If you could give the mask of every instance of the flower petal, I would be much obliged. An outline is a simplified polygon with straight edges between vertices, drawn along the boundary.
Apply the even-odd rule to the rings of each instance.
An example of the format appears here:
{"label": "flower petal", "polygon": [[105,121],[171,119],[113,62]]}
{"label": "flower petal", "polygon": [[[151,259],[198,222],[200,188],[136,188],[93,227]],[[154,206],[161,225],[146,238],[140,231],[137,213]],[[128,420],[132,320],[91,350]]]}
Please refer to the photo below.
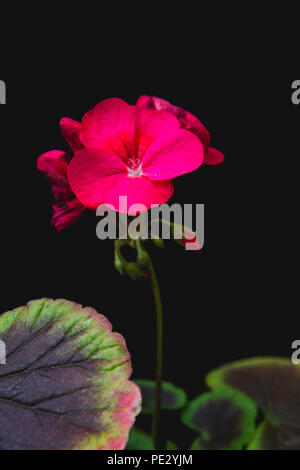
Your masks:
{"label": "flower petal", "polygon": [[66,200],[58,204],[53,204],[53,215],[51,221],[52,225],[54,226],[57,231],[62,231],[77,220],[82,214],[85,210],[85,207],[74,195],[73,198],[69,200]]}
{"label": "flower petal", "polygon": [[185,236],[180,241],[181,244],[189,250],[192,251],[200,251],[202,248],[199,242],[195,233],[191,231],[187,230],[185,230],[183,234]]}
{"label": "flower petal", "polygon": [[103,201],[104,190],[112,184],[128,173],[126,165],[118,155],[109,153],[103,150],[96,148],[90,148],[78,151],[71,161],[68,167],[68,179],[71,187],[78,199],[86,206],[95,210]]}
{"label": "flower petal", "polygon": [[158,138],[168,133],[178,130],[180,126],[176,117],[169,113],[164,111],[158,111],[146,109],[142,109],[135,107],[136,118],[135,131],[135,139],[137,148],[134,154],[140,159],[141,159],[149,146]]}
{"label": "flower petal", "polygon": [[180,128],[179,130],[161,137],[154,142],[148,149],[143,159],[142,167],[142,171],[145,176],[154,181],[170,180],[178,176],[195,170],[202,164],[204,156],[203,147],[199,139],[191,133]]}
{"label": "flower petal", "polygon": [[210,134],[206,128],[196,116],[180,107],[172,105],[171,103],[166,100],[157,97],[145,95],[143,95],[138,98],[136,105],[141,108],[148,109],[162,110],[167,111],[175,115],[178,120],[180,124],[181,128],[188,130],[196,135],[201,141],[203,145],[205,153],[209,150],[210,138]]}
{"label": "flower petal", "polygon": [[[145,206],[145,210],[164,203],[173,196],[174,190],[173,183],[170,181],[151,181],[147,178],[143,176],[139,177],[131,177],[127,175],[123,175],[123,177],[115,180],[111,186],[105,190],[103,198],[103,203],[113,205],[116,211],[126,213],[130,215],[135,215],[133,205],[140,204]],[[127,204],[126,208],[120,204],[119,196],[127,196]]]}
{"label": "flower petal", "polygon": [[223,162],[225,158],[223,153],[216,149],[212,148],[210,148],[208,152],[205,154],[204,159],[204,163],[210,165],[215,165],[219,164]]}
{"label": "flower petal", "polygon": [[57,230],[62,230],[75,221],[83,212],[85,208],[76,198],[70,187],[67,177],[68,162],[70,161],[70,157],[65,152],[57,150],[53,150],[40,155],[37,162],[38,170],[44,173],[49,183],[56,202],[53,206],[53,212],[52,223]]}
{"label": "flower petal", "polygon": [[51,187],[51,189],[56,200],[59,201],[70,195],[71,189],[67,180],[67,169],[70,158],[65,152],[57,150],[53,150],[43,154],[39,156],[37,163],[38,170],[44,173]]}
{"label": "flower petal", "polygon": [[86,147],[100,148],[110,153],[115,153],[119,155],[126,161],[133,149],[128,147],[134,143],[135,127],[135,116],[134,107],[132,107],[122,100],[117,98],[111,98],[103,101],[94,107],[92,110],[85,114],[82,120],[82,129],[80,135],[81,140]]}
{"label": "flower petal", "polygon": [[79,135],[81,128],[81,123],[72,119],[65,117],[63,117],[60,121],[60,125],[62,133],[65,139],[74,153],[79,150],[83,149],[85,147],[84,146],[80,139]]}

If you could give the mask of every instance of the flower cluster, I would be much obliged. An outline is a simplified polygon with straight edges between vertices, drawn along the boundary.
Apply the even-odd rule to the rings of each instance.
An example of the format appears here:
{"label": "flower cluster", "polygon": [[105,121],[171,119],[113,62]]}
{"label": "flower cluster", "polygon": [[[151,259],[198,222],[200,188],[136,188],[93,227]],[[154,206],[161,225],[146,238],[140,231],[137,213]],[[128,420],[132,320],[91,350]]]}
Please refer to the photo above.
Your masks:
{"label": "flower cluster", "polygon": [[84,115],[81,123],[68,118],[62,118],[60,122],[61,130],[73,153],[73,157],[60,150],[55,150],[42,154],[38,160],[38,169],[44,173],[50,183],[55,199],[52,222],[57,230],[62,230],[75,221],[86,208],[94,210],[101,204],[108,204],[114,206],[118,212],[123,210],[119,206],[119,196],[127,196],[129,209],[133,204],[142,204],[149,208],[166,202],[173,195],[174,189],[172,179],[183,174],[194,171],[203,163],[215,165],[222,162],[224,158],[222,153],[210,147],[210,134],[200,121],[192,114],[159,98],[143,95],[137,101],[136,105],[132,106],[117,98],[108,99],[100,103]]}

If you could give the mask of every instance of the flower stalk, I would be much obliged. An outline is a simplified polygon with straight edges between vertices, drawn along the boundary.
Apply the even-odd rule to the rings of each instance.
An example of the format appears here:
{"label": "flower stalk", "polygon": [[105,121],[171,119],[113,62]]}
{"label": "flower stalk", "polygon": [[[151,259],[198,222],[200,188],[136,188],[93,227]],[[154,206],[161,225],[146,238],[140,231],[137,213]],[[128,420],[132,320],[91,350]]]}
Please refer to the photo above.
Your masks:
{"label": "flower stalk", "polygon": [[159,425],[161,404],[162,388],[163,360],[163,315],[161,299],[159,286],[155,271],[152,264],[150,257],[149,256],[148,266],[148,270],[150,278],[155,305],[156,315],[156,330],[157,334],[156,343],[157,352],[156,353],[156,379],[155,402],[155,406],[152,424],[152,439],[154,443],[155,448],[158,449],[159,447]]}
{"label": "flower stalk", "polygon": [[150,257],[148,253],[143,247],[141,238],[134,241],[137,254],[137,258],[136,262],[130,262],[126,261],[121,251],[122,246],[131,245],[133,241],[129,239],[125,240],[117,239],[115,245],[115,268],[123,275],[123,270],[134,280],[139,280],[149,278],[151,284],[155,307],[156,317],[156,378],[155,401],[155,405],[152,424],[152,438],[155,448],[159,449],[159,431],[160,415],[162,391],[163,355],[163,315],[161,298],[159,286],[156,274]]}
{"label": "flower stalk", "polygon": [[155,404],[152,425],[152,440],[156,449],[159,449],[159,427],[161,403],[162,391],[163,358],[163,315],[161,298],[159,286],[156,274],[150,257],[147,251],[143,250],[141,238],[136,240],[136,245],[138,256],[138,262],[147,269],[147,270],[151,284],[155,307],[156,317],[156,377],[155,400]]}

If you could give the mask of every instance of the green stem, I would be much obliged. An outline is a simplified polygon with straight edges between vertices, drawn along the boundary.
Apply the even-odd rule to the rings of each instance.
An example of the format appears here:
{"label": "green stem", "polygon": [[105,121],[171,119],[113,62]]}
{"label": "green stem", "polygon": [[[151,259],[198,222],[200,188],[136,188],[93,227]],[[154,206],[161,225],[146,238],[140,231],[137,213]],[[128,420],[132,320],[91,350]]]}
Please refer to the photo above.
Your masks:
{"label": "green stem", "polygon": [[[116,252],[119,260],[122,266],[130,277],[135,280],[140,279],[148,272],[150,278],[154,300],[156,313],[156,327],[157,335],[156,346],[157,350],[156,359],[156,378],[155,401],[155,406],[152,424],[152,438],[155,448],[159,449],[159,438],[158,434],[161,404],[162,388],[163,351],[163,316],[160,292],[157,277],[149,255],[143,248],[141,239],[136,239],[136,246],[138,255],[137,262],[127,262],[124,258],[121,252],[121,247],[124,245],[129,244],[129,240],[117,240],[115,244]],[[119,265],[116,269],[120,270]]]}
{"label": "green stem", "polygon": [[150,257],[149,256],[148,263],[148,272],[149,272],[152,289],[155,304],[156,314],[157,340],[156,375],[155,405],[155,406],[152,424],[152,438],[156,449],[160,448],[159,447],[159,438],[158,434],[161,404],[162,386],[163,355],[163,316],[161,299],[159,287],[155,271],[152,264]]}

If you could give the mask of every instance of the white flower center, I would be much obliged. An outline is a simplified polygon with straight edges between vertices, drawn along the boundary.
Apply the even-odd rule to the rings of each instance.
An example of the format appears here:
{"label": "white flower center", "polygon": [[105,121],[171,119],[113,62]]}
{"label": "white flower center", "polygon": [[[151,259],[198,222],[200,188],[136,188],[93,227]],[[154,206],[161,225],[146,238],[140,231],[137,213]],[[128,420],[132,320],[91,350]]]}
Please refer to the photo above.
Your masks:
{"label": "white flower center", "polygon": [[128,161],[128,172],[129,176],[134,177],[140,177],[142,174],[141,162],[140,161],[138,158],[130,158]]}

